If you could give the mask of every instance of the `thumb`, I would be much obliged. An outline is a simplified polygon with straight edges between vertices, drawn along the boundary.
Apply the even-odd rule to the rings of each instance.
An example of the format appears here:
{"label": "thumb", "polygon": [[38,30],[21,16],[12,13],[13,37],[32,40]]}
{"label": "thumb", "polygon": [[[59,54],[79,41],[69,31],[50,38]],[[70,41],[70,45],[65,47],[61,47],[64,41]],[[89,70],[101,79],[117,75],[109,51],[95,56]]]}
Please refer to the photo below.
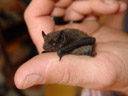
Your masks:
{"label": "thumb", "polygon": [[[101,63],[100,68],[97,64],[100,62],[95,62],[98,56],[97,56],[94,58],[87,56],[81,56],[67,55],[63,57],[61,61],[59,61],[59,59],[57,55],[54,54],[56,53],[46,53],[48,54],[43,54],[36,56],[21,66],[17,71],[15,75],[15,82],[16,86],[20,89],[25,89],[34,85],[41,84],[62,84],[76,86],[84,87],[88,88],[99,89],[103,88],[104,86],[108,86],[112,80],[112,75],[108,69],[113,70],[110,68],[102,65],[105,65]],[[101,68],[103,69],[100,69]]]}

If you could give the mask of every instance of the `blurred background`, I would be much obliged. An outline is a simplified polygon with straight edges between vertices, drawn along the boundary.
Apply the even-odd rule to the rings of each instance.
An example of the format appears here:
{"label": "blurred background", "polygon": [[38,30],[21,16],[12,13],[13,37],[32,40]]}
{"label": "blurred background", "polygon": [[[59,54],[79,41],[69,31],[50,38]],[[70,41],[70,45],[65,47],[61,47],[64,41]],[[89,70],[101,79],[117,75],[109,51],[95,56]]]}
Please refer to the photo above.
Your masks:
{"label": "blurred background", "polygon": [[[30,2],[30,0],[0,0],[0,96],[80,96],[80,88],[68,86],[60,85],[45,85],[35,86],[31,88],[24,90],[19,90],[15,87],[14,82],[14,76],[15,72],[19,66],[29,59],[36,55],[37,53],[36,49],[31,40],[29,36],[27,28],[23,18],[23,14],[25,9]],[[128,29],[128,24],[126,23],[125,31],[127,31]],[[128,20],[125,21],[128,22]]]}

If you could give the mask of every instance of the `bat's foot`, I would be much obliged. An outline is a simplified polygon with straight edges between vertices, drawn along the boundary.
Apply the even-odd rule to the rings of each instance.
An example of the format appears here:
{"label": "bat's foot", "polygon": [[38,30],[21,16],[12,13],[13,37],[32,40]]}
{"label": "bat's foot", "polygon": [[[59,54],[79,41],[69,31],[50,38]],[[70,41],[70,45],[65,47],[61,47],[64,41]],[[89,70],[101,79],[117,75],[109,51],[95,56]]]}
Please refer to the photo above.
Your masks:
{"label": "bat's foot", "polygon": [[98,54],[97,53],[94,53],[90,54],[90,56],[94,57]]}
{"label": "bat's foot", "polygon": [[97,53],[90,53],[88,52],[83,55],[87,55],[93,57],[97,55]]}
{"label": "bat's foot", "polygon": [[93,57],[97,55],[96,51],[95,53],[94,51],[93,53],[94,45],[89,45],[91,46],[89,50],[87,50],[89,51],[85,53],[85,55],[92,56]]}

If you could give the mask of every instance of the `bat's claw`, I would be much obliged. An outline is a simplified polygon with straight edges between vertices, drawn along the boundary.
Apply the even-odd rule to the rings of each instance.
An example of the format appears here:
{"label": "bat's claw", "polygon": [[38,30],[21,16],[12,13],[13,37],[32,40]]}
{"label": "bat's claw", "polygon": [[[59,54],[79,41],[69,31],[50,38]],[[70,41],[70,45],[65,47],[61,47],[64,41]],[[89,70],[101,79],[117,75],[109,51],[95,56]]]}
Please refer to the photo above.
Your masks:
{"label": "bat's claw", "polygon": [[59,61],[61,61],[62,55],[63,57],[62,50],[58,50],[57,53],[57,54],[59,57]]}
{"label": "bat's claw", "polygon": [[96,53],[92,53],[91,56],[94,57],[98,54]]}
{"label": "bat's claw", "polygon": [[61,61],[62,56],[59,56],[59,61]]}

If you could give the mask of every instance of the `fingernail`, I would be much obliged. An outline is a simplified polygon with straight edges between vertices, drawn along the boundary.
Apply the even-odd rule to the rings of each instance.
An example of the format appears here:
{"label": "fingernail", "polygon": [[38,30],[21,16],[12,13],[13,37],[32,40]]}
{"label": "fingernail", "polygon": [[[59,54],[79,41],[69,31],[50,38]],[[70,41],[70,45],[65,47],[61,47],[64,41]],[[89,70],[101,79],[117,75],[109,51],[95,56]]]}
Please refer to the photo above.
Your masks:
{"label": "fingernail", "polygon": [[29,74],[31,75],[27,75],[23,86],[23,89],[30,87],[34,85],[43,84],[45,81],[41,75],[37,74]]}
{"label": "fingernail", "polygon": [[126,11],[128,7],[126,2],[122,1],[119,1],[120,5],[120,9],[122,9],[122,11]]}
{"label": "fingernail", "polygon": [[104,2],[110,5],[111,5],[117,1],[115,0],[104,0]]}

